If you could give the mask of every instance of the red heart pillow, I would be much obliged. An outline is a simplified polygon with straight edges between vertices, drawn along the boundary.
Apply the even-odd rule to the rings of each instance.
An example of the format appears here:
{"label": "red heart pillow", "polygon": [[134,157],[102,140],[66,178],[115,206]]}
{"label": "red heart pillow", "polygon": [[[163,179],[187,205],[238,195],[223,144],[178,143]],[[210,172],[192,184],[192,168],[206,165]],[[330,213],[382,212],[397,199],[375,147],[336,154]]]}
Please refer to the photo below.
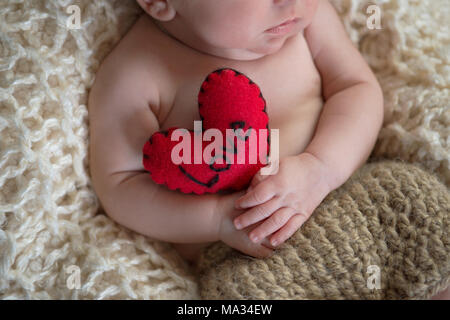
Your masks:
{"label": "red heart pillow", "polygon": [[[164,131],[155,132],[145,144],[143,148],[143,166],[149,173],[154,182],[167,185],[169,189],[174,190],[178,189],[184,193],[215,193],[221,190],[232,190],[237,191],[247,187],[250,181],[259,169],[267,164],[270,146],[268,119],[266,111],[266,103],[258,86],[246,76],[235,70],[226,68],[217,70],[209,74],[202,84],[198,97],[199,111],[202,122],[203,136],[206,130],[213,128],[220,130],[222,134],[222,148],[221,153],[217,155],[213,152],[206,152],[206,148],[216,140],[200,142],[202,159],[200,164],[194,163],[194,138],[201,139],[200,135],[192,130],[184,130],[183,138],[191,142],[190,163],[175,164],[172,160],[172,151],[182,140],[171,141],[172,134],[179,128],[171,127]],[[226,129],[240,129],[245,131],[239,133],[233,142],[227,134]],[[249,161],[250,151],[256,152],[255,158],[256,164]],[[238,163],[238,158],[245,156],[245,163]],[[249,139],[253,129],[256,139]],[[259,155],[264,153],[265,158],[263,164]],[[240,147],[238,139],[242,140],[244,147]],[[221,165],[217,159],[223,159]],[[180,157],[184,156],[183,152],[179,153]],[[262,131],[258,129],[268,129]],[[208,150],[212,150],[211,145]]]}

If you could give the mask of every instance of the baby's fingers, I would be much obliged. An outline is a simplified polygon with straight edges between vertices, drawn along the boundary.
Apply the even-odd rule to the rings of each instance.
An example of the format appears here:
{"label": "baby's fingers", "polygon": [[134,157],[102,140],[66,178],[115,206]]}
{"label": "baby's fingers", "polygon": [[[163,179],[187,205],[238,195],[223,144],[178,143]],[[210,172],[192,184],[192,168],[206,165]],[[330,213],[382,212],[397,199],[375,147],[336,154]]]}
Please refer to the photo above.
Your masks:
{"label": "baby's fingers", "polygon": [[281,244],[291,237],[303,224],[307,219],[308,218],[304,215],[298,213],[294,215],[293,215],[285,225],[272,235],[270,239],[270,243],[274,246],[277,246]]}
{"label": "baby's fingers", "polygon": [[249,255],[250,255],[256,258],[267,258],[273,255],[274,251],[273,249],[268,248],[265,246],[261,244],[258,244],[256,248],[252,248]]}
{"label": "baby's fingers", "polygon": [[263,203],[269,200],[275,196],[275,192],[273,188],[272,184],[263,182],[261,182],[241,197],[235,201],[235,209],[243,209],[258,205]]}
{"label": "baby's fingers", "polygon": [[272,245],[269,240],[268,238],[270,237],[266,237],[259,243],[262,245],[265,247],[266,247],[273,250],[273,249],[277,249],[277,247]]}
{"label": "baby's fingers", "polygon": [[253,242],[258,243],[265,237],[274,233],[278,230],[282,228],[291,218],[294,213],[293,209],[289,207],[282,207],[274,213],[259,226],[252,230],[249,235],[250,238]]}
{"label": "baby's fingers", "polygon": [[257,258],[266,258],[271,256],[274,252],[274,248],[270,244],[267,238],[260,243],[256,243],[252,242],[248,236],[249,231],[250,227],[238,232],[239,236],[234,239],[239,241],[239,245],[240,249],[239,250],[245,254]]}
{"label": "baby's fingers", "polygon": [[265,258],[270,257],[273,253],[274,252],[273,248],[269,248],[269,247],[264,245],[261,243],[254,243],[249,239],[247,235],[245,240],[240,242],[238,250],[245,254],[249,255],[256,258]]}
{"label": "baby's fingers", "polygon": [[248,210],[242,214],[238,217],[234,219],[234,223],[235,227],[239,230],[247,227],[248,226],[265,219],[268,217],[280,207],[279,198],[275,197],[260,205],[254,207]]}

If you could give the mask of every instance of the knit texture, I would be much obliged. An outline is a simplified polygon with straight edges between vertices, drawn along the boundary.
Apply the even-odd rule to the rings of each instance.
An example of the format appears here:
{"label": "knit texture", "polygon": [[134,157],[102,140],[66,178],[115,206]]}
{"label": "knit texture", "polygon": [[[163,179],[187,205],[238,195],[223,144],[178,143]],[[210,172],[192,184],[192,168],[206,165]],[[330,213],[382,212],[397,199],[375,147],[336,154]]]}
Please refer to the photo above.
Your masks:
{"label": "knit texture", "polygon": [[[133,233],[105,216],[90,183],[88,155],[89,137],[87,97],[100,63],[141,13],[135,0],[16,0],[12,1],[0,0],[0,299],[136,299],[199,298],[197,284],[186,265],[171,246]],[[448,0],[332,0],[352,40],[375,72],[384,91],[385,103],[385,119],[374,153],[378,157],[421,163],[450,187],[449,143],[450,121],[449,103],[450,99],[450,34],[448,22],[449,11]],[[369,4],[377,4],[381,10],[381,29],[368,30],[366,9]],[[70,15],[66,10],[72,4],[80,6],[81,29],[68,29],[66,25]],[[66,284],[69,274],[65,271],[72,265],[80,267],[81,289],[69,289]]]}
{"label": "knit texture", "polygon": [[[393,161],[382,161],[366,164],[349,179],[345,184],[328,195],[310,218],[296,233],[277,249],[271,258],[257,259],[243,254],[218,241],[204,250],[198,267],[201,295],[205,299],[427,299],[450,285],[450,194],[447,188],[432,175],[417,166]],[[377,284],[371,278],[375,268],[379,268],[380,284],[379,289],[369,286]]]}

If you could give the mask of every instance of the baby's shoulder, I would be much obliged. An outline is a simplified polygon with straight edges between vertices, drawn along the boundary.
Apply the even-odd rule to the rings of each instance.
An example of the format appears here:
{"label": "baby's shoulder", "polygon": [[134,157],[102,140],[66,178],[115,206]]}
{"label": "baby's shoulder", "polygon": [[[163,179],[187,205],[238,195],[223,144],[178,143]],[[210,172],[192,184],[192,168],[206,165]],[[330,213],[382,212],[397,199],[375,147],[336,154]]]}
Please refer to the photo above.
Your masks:
{"label": "baby's shoulder", "polygon": [[148,102],[155,99],[158,95],[158,72],[157,64],[153,58],[152,53],[145,50],[146,46],[142,46],[143,37],[138,20],[135,24],[103,60],[97,72],[94,84],[90,93],[106,104],[134,105],[140,101],[144,101]]}
{"label": "baby's shoulder", "polygon": [[144,77],[151,66],[152,61],[151,52],[146,52],[142,43],[142,36],[139,31],[138,23],[136,23],[115,46],[102,62],[97,74],[100,76],[105,76],[116,81],[125,80],[132,80],[138,77]]}

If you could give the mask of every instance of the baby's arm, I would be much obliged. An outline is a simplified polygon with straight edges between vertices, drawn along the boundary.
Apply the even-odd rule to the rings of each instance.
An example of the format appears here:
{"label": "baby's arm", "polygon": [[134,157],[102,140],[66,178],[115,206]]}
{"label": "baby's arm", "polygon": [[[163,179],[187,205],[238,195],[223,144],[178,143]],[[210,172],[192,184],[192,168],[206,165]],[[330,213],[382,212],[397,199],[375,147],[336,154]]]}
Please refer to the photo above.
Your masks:
{"label": "baby's arm", "polygon": [[94,188],[106,213],[118,223],[134,231],[159,240],[177,243],[190,243],[219,241],[220,218],[216,214],[218,195],[214,194],[203,195],[183,194],[177,191],[172,191],[163,186],[155,184],[141,164],[142,154],[142,147],[147,139],[156,131],[160,130],[157,118],[150,108],[148,103],[158,105],[159,94],[148,75],[142,75],[145,70],[136,58],[134,64],[126,67],[121,66],[121,60],[112,55],[100,70],[89,96],[90,144],[90,171]]}
{"label": "baby's arm", "polygon": [[202,195],[182,194],[177,191],[172,191],[163,186],[155,184],[150,178],[148,173],[136,173],[109,188],[109,193],[102,198],[102,203],[109,216],[118,223],[134,231],[158,240],[176,243],[199,243],[219,241],[219,233],[220,221],[215,213],[217,202],[217,195]]}
{"label": "baby's arm", "polygon": [[236,208],[249,209],[233,221],[237,228],[243,228],[265,219],[263,224],[253,229],[249,235],[255,243],[269,235],[272,246],[279,245],[294,234],[311,215],[327,194],[341,185],[367,160],[374,145],[383,120],[383,101],[382,92],[374,75],[347,35],[333,7],[325,0],[319,0],[318,10],[311,25],[305,31],[305,36],[317,67],[321,75],[325,103],[312,140],[301,154],[280,159],[278,172],[274,175],[256,174],[247,193],[236,201]]}
{"label": "baby's arm", "polygon": [[305,31],[305,37],[308,43],[316,65],[322,77],[323,93],[325,104],[318,123],[314,137],[305,150],[327,165],[332,173],[329,183],[332,190],[344,183],[368,158],[373,148],[383,121],[383,97],[381,89],[373,73],[347,35],[332,5],[326,0],[319,0],[319,7],[313,22]]}

